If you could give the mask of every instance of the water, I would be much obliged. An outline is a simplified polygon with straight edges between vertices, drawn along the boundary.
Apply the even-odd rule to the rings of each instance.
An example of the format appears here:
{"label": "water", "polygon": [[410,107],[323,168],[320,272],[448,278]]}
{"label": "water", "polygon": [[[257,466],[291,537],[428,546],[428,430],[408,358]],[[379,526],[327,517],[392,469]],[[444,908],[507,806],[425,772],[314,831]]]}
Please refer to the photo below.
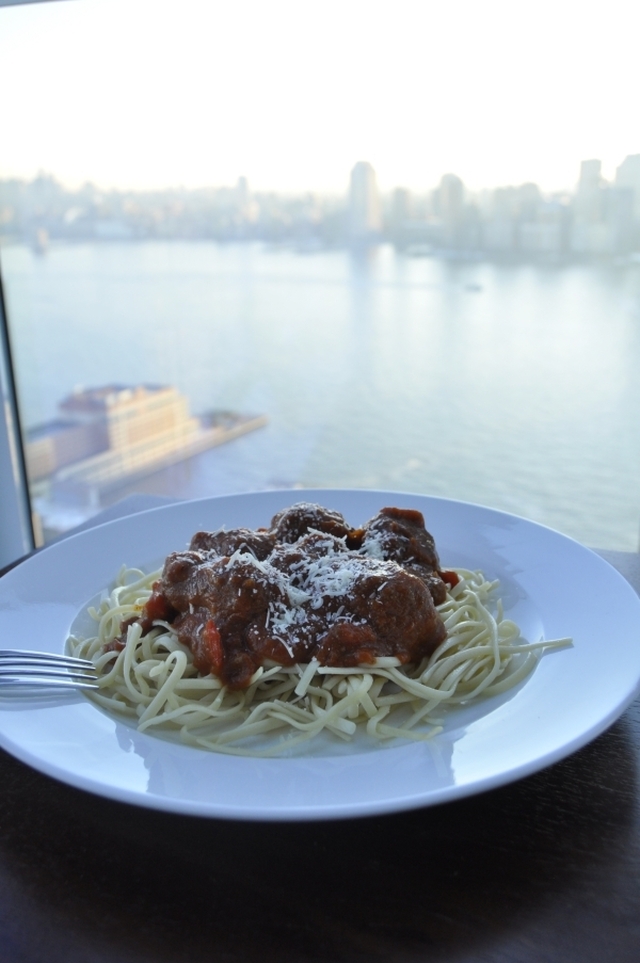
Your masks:
{"label": "water", "polygon": [[54,246],[42,257],[21,246],[6,246],[1,253],[24,423],[32,426],[55,416],[57,402],[77,385],[149,382],[173,383],[188,396],[194,413],[217,407],[269,414],[270,427],[145,479],[135,490],[192,497],[234,491],[294,485],[381,488],[429,493],[490,505],[536,519],[595,547],[637,550],[640,514],[640,265],[542,267],[449,262],[430,258],[409,258],[385,246],[358,256],[343,250],[305,254],[253,244],[220,245],[201,241]]}

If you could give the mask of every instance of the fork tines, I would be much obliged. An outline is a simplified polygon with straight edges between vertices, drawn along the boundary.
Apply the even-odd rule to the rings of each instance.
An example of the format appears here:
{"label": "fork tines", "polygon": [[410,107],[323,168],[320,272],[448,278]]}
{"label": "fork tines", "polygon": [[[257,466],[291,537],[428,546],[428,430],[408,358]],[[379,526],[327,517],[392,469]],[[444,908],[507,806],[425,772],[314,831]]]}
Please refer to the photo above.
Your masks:
{"label": "fork tines", "polygon": [[0,650],[0,686],[43,686],[83,688],[98,688],[96,669],[91,661],[58,654],[21,650]]}

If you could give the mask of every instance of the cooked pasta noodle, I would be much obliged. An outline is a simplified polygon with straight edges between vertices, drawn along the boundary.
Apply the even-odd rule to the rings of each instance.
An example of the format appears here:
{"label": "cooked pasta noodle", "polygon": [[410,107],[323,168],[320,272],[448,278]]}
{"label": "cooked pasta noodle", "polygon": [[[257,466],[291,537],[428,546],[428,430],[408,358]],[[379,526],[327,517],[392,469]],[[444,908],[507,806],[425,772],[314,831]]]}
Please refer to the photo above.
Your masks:
{"label": "cooked pasta noodle", "polygon": [[98,669],[100,688],[87,696],[103,708],[135,720],[138,730],[150,733],[172,731],[188,744],[227,753],[270,756],[279,754],[324,732],[349,741],[360,727],[373,741],[386,742],[395,738],[425,740],[442,730],[442,714],[447,708],[504,692],[522,681],[530,673],[543,650],[571,645],[571,639],[527,643],[521,638],[518,626],[504,615],[500,600],[493,602],[498,583],[486,580],[481,572],[455,569],[461,579],[438,608],[448,635],[432,655],[417,665],[402,665],[396,657],[378,658],[376,664],[343,669],[321,665],[314,659],[306,665],[283,666],[269,663],[257,669],[246,689],[230,690],[214,675],[200,675],[194,666],[191,652],[179,642],[169,622],[156,621],[152,630],[143,636],[141,624],[135,620],[128,626],[125,647],[118,651],[108,645],[121,635],[122,622],[139,616],[159,575],[122,567],[113,590],[88,612],[97,624],[97,635],[83,640],[72,636],[68,642],[72,654],[92,659]]}

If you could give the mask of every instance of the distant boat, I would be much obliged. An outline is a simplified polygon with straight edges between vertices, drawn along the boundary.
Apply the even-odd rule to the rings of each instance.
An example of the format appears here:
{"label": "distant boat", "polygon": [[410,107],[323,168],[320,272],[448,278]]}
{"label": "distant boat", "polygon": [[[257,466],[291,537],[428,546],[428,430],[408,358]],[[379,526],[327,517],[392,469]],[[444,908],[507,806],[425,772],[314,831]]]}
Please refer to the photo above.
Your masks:
{"label": "distant boat", "polygon": [[477,283],[469,283],[465,285],[464,289],[469,292],[481,292],[483,289],[481,285]]}

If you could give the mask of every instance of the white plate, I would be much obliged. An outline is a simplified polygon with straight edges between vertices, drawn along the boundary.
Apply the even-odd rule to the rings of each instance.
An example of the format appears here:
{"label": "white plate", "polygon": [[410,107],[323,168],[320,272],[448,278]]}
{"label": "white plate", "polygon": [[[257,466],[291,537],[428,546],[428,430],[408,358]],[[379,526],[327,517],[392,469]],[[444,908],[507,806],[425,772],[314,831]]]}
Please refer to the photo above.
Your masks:
{"label": "white plate", "polygon": [[628,583],[599,556],[556,532],[520,518],[473,505],[417,495],[370,491],[320,491],[256,493],[179,503],[110,522],[50,546],[0,579],[0,637],[4,646],[62,651],[71,624],[88,600],[110,582],[123,563],[146,566],[185,546],[197,529],[267,525],[277,510],[303,498],[342,511],[351,525],[361,524],[386,504],[420,509],[435,539],[443,566],[481,567],[489,577],[499,577],[508,610],[529,638],[573,636],[575,648],[545,654],[532,676],[513,693],[449,713],[444,731],[429,743],[400,745],[372,750],[358,743],[347,749],[324,742],[294,758],[257,759],[209,753],[143,734],[94,707],[82,695],[29,701],[5,698],[0,705],[0,746],[39,771],[83,789],[121,801],[173,812],[242,819],[287,820],[323,819],[384,813],[443,802],[495,787],[534,772],[574,752],[608,727],[634,698],[640,683],[640,600]]}

